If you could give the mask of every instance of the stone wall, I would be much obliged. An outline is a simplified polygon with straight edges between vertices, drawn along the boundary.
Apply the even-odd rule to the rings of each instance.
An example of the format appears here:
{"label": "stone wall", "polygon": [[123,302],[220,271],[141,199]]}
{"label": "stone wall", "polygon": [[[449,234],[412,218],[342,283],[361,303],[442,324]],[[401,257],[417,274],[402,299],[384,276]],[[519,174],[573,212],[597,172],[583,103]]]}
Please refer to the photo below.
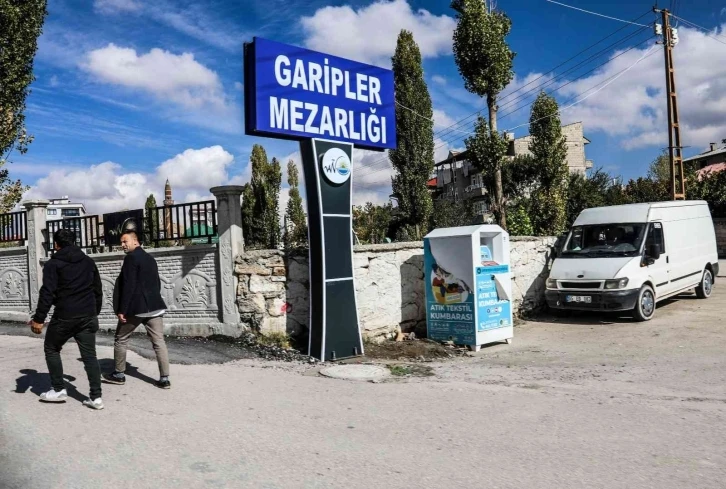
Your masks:
{"label": "stone wall", "polygon": [[716,237],[717,246],[718,252],[719,257],[726,258],[726,219],[720,218],[714,218],[713,221]]}
{"label": "stone wall", "polygon": [[29,317],[29,304],[28,261],[27,248],[21,247],[0,249],[0,320],[16,320],[27,321]]}
{"label": "stone wall", "polygon": [[[398,330],[409,331],[425,323],[425,302],[422,242],[355,247],[354,252],[354,268],[360,325],[366,337],[388,336]],[[286,332],[294,335],[306,330],[308,322],[308,255],[294,254],[288,255],[276,250],[248,251],[237,258],[235,271],[239,278],[238,301],[242,322],[247,326],[266,332]],[[543,305],[547,263],[554,238],[522,238],[512,237],[511,242],[512,275],[515,312],[523,313],[535,310]]]}

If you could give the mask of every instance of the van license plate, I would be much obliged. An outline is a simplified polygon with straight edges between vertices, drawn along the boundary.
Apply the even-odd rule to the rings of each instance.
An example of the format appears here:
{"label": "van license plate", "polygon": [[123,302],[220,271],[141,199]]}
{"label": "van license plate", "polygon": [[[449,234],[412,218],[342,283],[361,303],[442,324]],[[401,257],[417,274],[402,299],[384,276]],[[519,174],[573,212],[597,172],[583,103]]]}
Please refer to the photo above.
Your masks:
{"label": "van license plate", "polygon": [[588,304],[592,302],[592,297],[590,296],[567,296],[566,299],[567,302],[582,303],[588,303]]}

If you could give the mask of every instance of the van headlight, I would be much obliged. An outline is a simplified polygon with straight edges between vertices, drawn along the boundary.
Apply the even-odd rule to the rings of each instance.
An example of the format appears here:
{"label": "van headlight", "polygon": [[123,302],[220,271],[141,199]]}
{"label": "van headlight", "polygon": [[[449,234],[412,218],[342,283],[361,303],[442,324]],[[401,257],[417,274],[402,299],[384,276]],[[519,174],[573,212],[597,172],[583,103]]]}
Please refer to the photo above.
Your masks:
{"label": "van headlight", "polygon": [[546,288],[549,289],[556,289],[558,288],[557,281],[554,279],[548,278],[546,282]]}
{"label": "van headlight", "polygon": [[614,289],[624,289],[627,285],[630,279],[626,278],[620,278],[622,279],[607,280],[605,283],[605,289],[613,290]]}

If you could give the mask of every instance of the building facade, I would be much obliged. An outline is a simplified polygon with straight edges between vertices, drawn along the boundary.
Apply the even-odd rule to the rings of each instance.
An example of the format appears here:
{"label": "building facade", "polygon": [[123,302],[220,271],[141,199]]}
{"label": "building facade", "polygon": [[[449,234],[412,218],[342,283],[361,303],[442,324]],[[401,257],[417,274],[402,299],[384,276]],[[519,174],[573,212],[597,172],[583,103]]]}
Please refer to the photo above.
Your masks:
{"label": "building facade", "polygon": [[[469,162],[467,151],[451,151],[446,160],[436,163],[435,167],[436,177],[429,182],[428,186],[435,198],[449,200],[457,202],[463,200],[473,200],[475,214],[485,218],[489,217],[489,208],[487,194],[484,184],[483,177]],[[587,159],[585,153],[585,146],[591,142],[585,137],[582,122],[577,122],[562,127],[562,133],[566,140],[567,150],[566,162],[571,173],[585,174],[593,165],[592,161]],[[507,155],[511,160],[517,156],[531,155],[529,148],[531,141],[530,135],[515,139],[513,133],[506,133],[510,143]]]}

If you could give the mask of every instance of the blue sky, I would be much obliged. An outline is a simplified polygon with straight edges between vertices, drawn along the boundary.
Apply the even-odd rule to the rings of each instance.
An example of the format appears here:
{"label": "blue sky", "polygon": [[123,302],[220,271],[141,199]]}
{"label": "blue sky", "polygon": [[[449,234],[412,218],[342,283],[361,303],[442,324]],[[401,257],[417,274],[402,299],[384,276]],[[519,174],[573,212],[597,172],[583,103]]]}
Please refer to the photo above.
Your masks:
{"label": "blue sky", "polygon": [[[253,143],[263,144],[271,157],[298,160],[296,143],[244,136],[242,126],[242,43],[257,35],[388,67],[400,28],[412,30],[424,56],[424,69],[434,103],[439,157],[452,148],[460,148],[472,124],[461,123],[454,132],[441,130],[483,107],[483,102],[465,91],[451,54],[451,35],[455,22],[448,1],[418,0],[369,1],[259,0],[238,2],[174,0],[50,0],[49,13],[35,65],[37,78],[28,101],[27,126],[36,139],[27,155],[14,157],[11,174],[34,186],[27,196],[48,198],[63,195],[85,202],[92,213],[139,207],[150,192],[161,198],[164,180],[170,178],[178,202],[208,197],[208,187],[226,183],[245,183],[249,178],[249,154]],[[515,79],[500,103],[500,130],[519,126],[526,122],[535,91],[523,97],[525,91],[545,83],[544,90],[553,92],[561,103],[588,97],[561,114],[564,123],[583,120],[588,139],[587,156],[598,166],[628,178],[644,174],[650,161],[667,145],[662,47],[653,47],[652,31],[587,14],[540,0],[498,0],[497,7],[507,12],[514,22],[509,41],[516,54]],[[680,17],[711,30],[710,35],[686,24],[678,25],[681,41],[675,52],[685,152],[691,155],[726,137],[726,41],[719,27],[726,21],[726,8],[715,0],[698,0],[674,6]],[[361,152],[357,156],[356,202],[387,201],[391,171],[384,154]],[[563,2],[622,19],[635,19],[649,26],[656,18],[650,1],[571,0]],[[552,74],[550,69],[623,26],[617,34]],[[551,78],[609,46],[600,55],[556,79]],[[506,95],[541,75],[539,79],[513,95]],[[527,133],[526,125],[513,131],[519,136]]]}

